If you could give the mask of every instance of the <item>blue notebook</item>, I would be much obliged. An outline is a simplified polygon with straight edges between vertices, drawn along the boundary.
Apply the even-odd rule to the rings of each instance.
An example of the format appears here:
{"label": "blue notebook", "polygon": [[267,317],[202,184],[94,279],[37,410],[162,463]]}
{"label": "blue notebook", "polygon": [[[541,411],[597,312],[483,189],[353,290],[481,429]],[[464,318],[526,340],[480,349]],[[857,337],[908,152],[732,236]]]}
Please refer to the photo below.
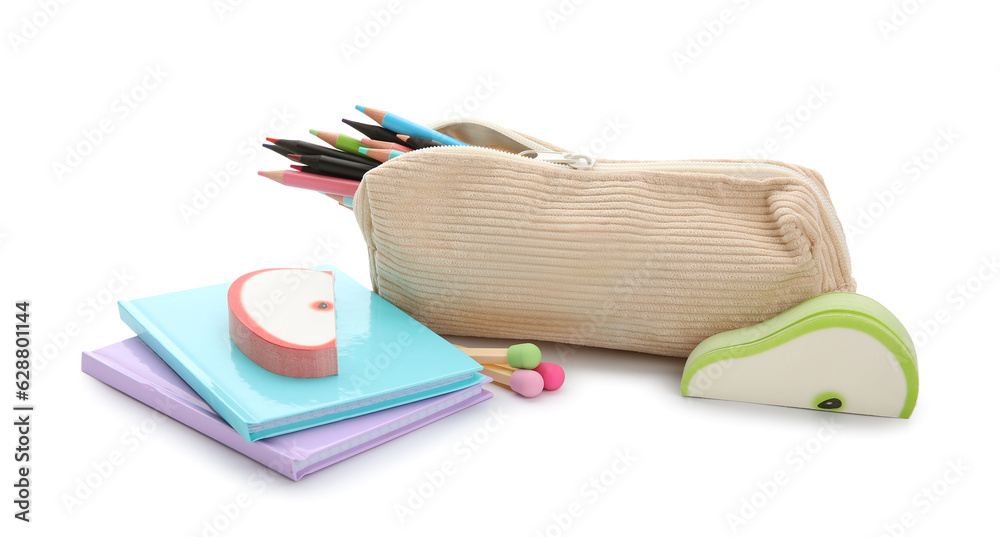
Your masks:
{"label": "blue notebook", "polygon": [[320,378],[293,378],[271,373],[250,360],[236,347],[229,335],[227,294],[229,283],[139,299],[119,301],[121,319],[246,440],[253,441],[358,416],[467,388],[482,382],[481,365],[400,310],[332,266],[315,267],[334,272],[339,374]]}

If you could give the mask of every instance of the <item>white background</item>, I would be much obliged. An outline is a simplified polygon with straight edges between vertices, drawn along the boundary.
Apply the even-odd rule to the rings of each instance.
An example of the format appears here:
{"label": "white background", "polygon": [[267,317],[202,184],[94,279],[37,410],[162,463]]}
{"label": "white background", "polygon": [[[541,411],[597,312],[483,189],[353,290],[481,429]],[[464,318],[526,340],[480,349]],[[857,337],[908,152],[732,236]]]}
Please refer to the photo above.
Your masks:
{"label": "white background", "polygon": [[[459,2],[346,3],[224,2],[74,2],[54,8],[37,0],[4,2],[2,105],[3,191],[0,201],[1,318],[6,348],[13,353],[14,299],[31,299],[35,358],[31,525],[13,520],[13,412],[2,421],[4,525],[20,535],[215,535],[272,534],[373,534],[608,535],[614,532],[732,534],[733,517],[744,517],[735,534],[934,535],[968,533],[993,522],[998,480],[996,417],[998,295],[997,166],[1000,65],[995,2],[892,0],[817,3],[786,0],[689,2]],[[458,114],[475,115],[555,143],[606,157],[654,159],[767,157],[808,166],[822,172],[849,236],[858,289],[895,311],[919,344],[921,395],[910,421],[838,415],[831,435],[818,412],[681,398],[678,387],[684,360],[580,348],[565,356],[566,387],[529,401],[498,388],[494,399],[304,479],[264,478],[259,465],[80,373],[80,353],[129,337],[113,302],[226,281],[251,270],[316,261],[335,264],[367,285],[365,248],[351,213],[321,195],[281,187],[254,174],[286,163],[257,145],[269,126],[277,136],[309,139],[308,128],[349,132],[339,118],[363,119],[354,104],[391,110],[423,123]],[[494,411],[506,419],[467,460],[453,448],[486,424]],[[636,459],[602,493],[582,488],[614,467],[617,451]],[[397,515],[416,489],[433,493],[410,516]],[[91,475],[117,451],[123,461],[100,480]],[[554,525],[576,501],[582,508],[566,530]],[[448,462],[458,469],[437,486],[426,484]],[[103,125],[109,131],[88,148],[86,133]],[[0,399],[13,404],[13,386],[0,381]],[[0,377],[13,380],[13,363],[5,358]],[[243,493],[250,507],[227,508]],[[70,147],[88,153],[67,163]]]}

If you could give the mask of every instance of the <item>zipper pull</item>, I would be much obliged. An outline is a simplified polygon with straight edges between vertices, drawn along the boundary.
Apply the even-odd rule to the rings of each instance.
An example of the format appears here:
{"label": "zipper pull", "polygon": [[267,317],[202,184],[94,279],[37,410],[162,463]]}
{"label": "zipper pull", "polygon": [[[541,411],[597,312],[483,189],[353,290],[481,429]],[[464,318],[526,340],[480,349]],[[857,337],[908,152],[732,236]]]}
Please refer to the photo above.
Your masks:
{"label": "zipper pull", "polygon": [[526,150],[518,154],[535,160],[559,164],[564,164],[575,169],[592,169],[595,163],[595,159],[589,156],[570,152],[542,151],[536,150]]}

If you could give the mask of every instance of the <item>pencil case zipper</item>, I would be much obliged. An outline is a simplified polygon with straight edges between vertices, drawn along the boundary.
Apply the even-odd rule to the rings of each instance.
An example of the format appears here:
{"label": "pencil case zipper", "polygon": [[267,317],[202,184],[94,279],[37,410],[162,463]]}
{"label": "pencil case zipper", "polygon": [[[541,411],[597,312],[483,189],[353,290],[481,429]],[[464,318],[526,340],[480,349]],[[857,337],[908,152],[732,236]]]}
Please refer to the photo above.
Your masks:
{"label": "pencil case zipper", "polygon": [[[810,176],[791,167],[769,162],[753,160],[715,161],[684,160],[668,161],[616,161],[604,160],[548,146],[502,126],[478,119],[465,118],[458,120],[447,120],[431,124],[430,128],[437,130],[460,123],[491,131],[498,135],[526,148],[519,153],[475,145],[460,146],[452,145],[430,147],[410,151],[391,160],[407,159],[426,151],[476,155],[502,155],[509,158],[524,159],[546,166],[567,167],[580,170],[654,171],[681,173],[697,173],[726,175],[749,179],[779,176],[799,179],[805,184],[820,203],[827,214],[832,215],[836,214],[832,201],[824,185]],[[835,240],[842,245],[846,245],[846,237],[838,225]]]}
{"label": "pencil case zipper", "polygon": [[[746,178],[753,175],[797,177],[816,189],[816,194],[827,204],[825,208],[832,209],[832,203],[823,186],[811,177],[786,166],[768,162],[752,160],[736,160],[729,162],[689,160],[661,161],[612,161],[597,159],[583,154],[571,152],[547,146],[509,129],[486,121],[475,119],[461,119],[463,120],[441,121],[428,126],[435,130],[457,123],[467,123],[491,130],[524,146],[528,149],[517,153],[478,145],[460,146],[436,146],[408,152],[409,156],[419,151],[487,151],[491,154],[500,154],[525,158],[533,161],[585,170],[590,169],[600,170],[604,169],[652,171],[667,171],[681,173],[710,173],[732,175]],[[405,154],[396,158],[405,158]],[[757,172],[751,174],[747,171]]]}
{"label": "pencil case zipper", "polygon": [[[745,178],[761,178],[778,176],[798,178],[805,183],[827,211],[834,213],[832,201],[823,186],[809,176],[788,167],[767,162],[751,161],[716,162],[710,161],[671,161],[607,162],[593,159],[587,156],[569,152],[554,151],[547,149],[534,150],[541,158],[512,153],[494,148],[474,146],[438,146],[411,151],[392,160],[402,159],[426,151],[455,153],[473,155],[503,155],[511,158],[524,159],[544,165],[567,167],[582,170],[657,171],[681,173],[696,173],[729,175]],[[574,165],[566,161],[583,162],[588,159],[592,162],[588,165]]]}

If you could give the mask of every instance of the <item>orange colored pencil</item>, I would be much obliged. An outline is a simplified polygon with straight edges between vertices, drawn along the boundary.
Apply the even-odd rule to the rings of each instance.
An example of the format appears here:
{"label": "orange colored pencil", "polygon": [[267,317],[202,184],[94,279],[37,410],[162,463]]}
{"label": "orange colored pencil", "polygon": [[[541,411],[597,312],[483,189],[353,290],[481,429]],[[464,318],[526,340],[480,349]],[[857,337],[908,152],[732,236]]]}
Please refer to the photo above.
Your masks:
{"label": "orange colored pencil", "polygon": [[361,154],[382,162],[386,162],[391,159],[403,154],[405,152],[389,149],[384,149],[364,148],[364,147],[360,149]]}
{"label": "orange colored pencil", "polygon": [[390,142],[375,140],[368,138],[362,138],[361,142],[369,147],[379,149],[387,149],[396,150],[404,152],[410,152],[412,149],[401,144]]}

